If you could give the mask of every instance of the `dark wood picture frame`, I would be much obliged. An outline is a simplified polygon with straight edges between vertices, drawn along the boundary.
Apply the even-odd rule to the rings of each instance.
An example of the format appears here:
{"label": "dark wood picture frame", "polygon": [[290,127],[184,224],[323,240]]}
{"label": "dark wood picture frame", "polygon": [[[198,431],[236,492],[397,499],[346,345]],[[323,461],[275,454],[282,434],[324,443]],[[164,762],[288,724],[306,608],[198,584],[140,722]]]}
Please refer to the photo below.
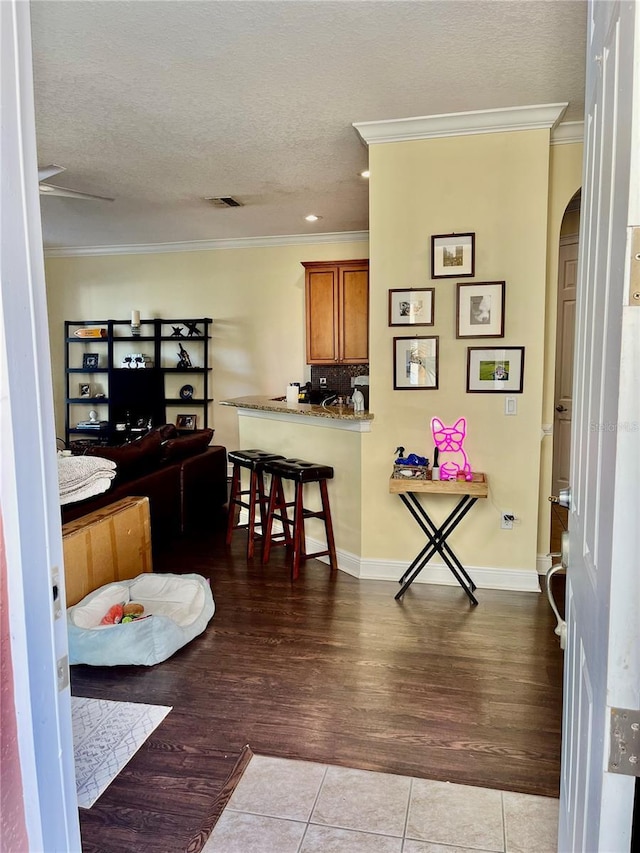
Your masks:
{"label": "dark wood picture frame", "polygon": [[393,390],[437,390],[439,381],[439,336],[413,336],[411,337],[393,337]]}
{"label": "dark wood picture frame", "polygon": [[505,393],[510,394],[523,393],[525,350],[524,346],[509,346],[505,347],[467,347],[467,374],[466,389],[467,393]]}
{"label": "dark wood picture frame", "polygon": [[475,277],[475,232],[431,235],[431,279],[471,277]]}
{"label": "dark wood picture frame", "polygon": [[99,353],[84,353],[82,357],[82,369],[89,370],[98,369],[99,365]]}
{"label": "dark wood picture frame", "polygon": [[433,326],[435,322],[435,288],[402,288],[389,290],[389,317],[388,326],[393,327],[402,327]]}
{"label": "dark wood picture frame", "polygon": [[505,303],[506,285],[505,281],[458,283],[456,293],[456,338],[460,339],[469,338],[504,338],[505,320]]}

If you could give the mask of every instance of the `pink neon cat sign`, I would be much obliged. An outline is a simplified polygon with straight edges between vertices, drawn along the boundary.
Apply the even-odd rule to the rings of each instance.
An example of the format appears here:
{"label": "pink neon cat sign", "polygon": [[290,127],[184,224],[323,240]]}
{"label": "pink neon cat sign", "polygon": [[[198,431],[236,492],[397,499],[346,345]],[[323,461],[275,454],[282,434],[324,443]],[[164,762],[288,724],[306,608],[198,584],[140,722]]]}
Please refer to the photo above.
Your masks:
{"label": "pink neon cat sign", "polygon": [[[466,434],[466,418],[459,418],[453,426],[445,426],[439,418],[435,417],[431,419],[431,429],[434,442],[440,454],[440,480],[456,479],[458,471],[463,471],[466,479],[471,479],[471,467],[463,445]],[[442,462],[442,457],[445,453],[451,455],[446,461]]]}

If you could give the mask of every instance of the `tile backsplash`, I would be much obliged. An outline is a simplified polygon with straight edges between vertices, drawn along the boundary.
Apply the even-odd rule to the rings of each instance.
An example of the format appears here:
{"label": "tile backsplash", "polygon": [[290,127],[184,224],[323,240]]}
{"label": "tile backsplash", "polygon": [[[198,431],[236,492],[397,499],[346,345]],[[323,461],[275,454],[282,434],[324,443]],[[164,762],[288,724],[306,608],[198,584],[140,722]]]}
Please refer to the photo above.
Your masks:
{"label": "tile backsplash", "polygon": [[369,375],[369,365],[365,364],[359,365],[345,365],[341,366],[327,365],[311,365],[311,384],[312,390],[316,390],[320,389],[320,377],[326,377],[326,388],[332,390],[349,397],[353,391],[351,381],[352,377],[365,376]]}

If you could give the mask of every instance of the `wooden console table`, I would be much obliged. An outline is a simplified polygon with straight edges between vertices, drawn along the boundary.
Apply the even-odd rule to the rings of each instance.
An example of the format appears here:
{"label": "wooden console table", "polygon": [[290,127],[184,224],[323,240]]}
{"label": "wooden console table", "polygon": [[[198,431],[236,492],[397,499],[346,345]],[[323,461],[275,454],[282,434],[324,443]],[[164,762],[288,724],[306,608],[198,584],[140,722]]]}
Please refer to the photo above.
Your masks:
{"label": "wooden console table", "polygon": [[[396,600],[400,599],[419,574],[436,553],[440,555],[442,559],[463,589],[473,605],[477,605],[478,601],[474,594],[476,586],[448,543],[448,538],[479,498],[487,498],[488,492],[488,483],[484,473],[473,473],[473,481],[461,481],[453,480],[439,481],[411,479],[390,478],[389,487],[390,493],[398,495],[427,538],[427,542],[399,580],[402,587],[395,596]],[[457,495],[461,498],[440,527],[430,518],[423,504],[419,499],[419,495],[435,496],[440,495]]]}

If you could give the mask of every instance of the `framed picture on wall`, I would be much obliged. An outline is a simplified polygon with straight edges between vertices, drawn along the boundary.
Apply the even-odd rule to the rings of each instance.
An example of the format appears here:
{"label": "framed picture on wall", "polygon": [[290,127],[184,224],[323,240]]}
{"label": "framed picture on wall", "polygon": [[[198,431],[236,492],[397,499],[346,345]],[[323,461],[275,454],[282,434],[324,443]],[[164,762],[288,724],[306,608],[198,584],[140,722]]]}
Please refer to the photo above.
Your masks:
{"label": "framed picture on wall", "polygon": [[431,235],[431,278],[470,277],[475,276],[475,233],[470,232],[461,234]]}
{"label": "framed picture on wall", "polygon": [[435,288],[427,288],[417,289],[412,288],[408,289],[389,289],[389,326],[429,326],[434,325],[434,300]]}
{"label": "framed picture on wall", "polygon": [[523,389],[524,347],[483,348],[479,347],[469,347],[467,351],[467,393],[522,393]]}
{"label": "framed picture on wall", "polygon": [[462,338],[490,337],[499,338],[504,337],[505,282],[457,283],[456,320],[456,338]]}
{"label": "framed picture on wall", "polygon": [[394,374],[394,390],[425,390],[438,388],[438,356],[439,340],[438,336],[428,337],[419,336],[417,337],[397,337],[393,338]]}

